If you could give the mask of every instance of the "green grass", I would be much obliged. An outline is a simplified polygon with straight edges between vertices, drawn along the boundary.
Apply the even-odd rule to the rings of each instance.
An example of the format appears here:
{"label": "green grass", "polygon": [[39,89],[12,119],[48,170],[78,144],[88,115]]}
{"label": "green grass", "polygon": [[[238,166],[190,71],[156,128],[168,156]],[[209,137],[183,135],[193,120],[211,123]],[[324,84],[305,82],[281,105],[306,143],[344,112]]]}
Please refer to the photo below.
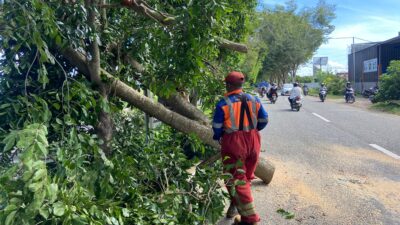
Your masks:
{"label": "green grass", "polygon": [[344,95],[338,95],[328,94],[327,98],[330,99],[344,99]]}
{"label": "green grass", "polygon": [[381,102],[373,104],[370,108],[374,110],[380,111],[383,112],[391,113],[393,114],[400,115],[400,104],[399,102],[389,101],[387,102]]}
{"label": "green grass", "polygon": [[[319,90],[317,89],[311,89],[310,88],[309,93],[308,95],[312,96],[319,97]],[[327,99],[339,99],[344,98],[343,95],[338,95],[328,94],[327,97]]]}

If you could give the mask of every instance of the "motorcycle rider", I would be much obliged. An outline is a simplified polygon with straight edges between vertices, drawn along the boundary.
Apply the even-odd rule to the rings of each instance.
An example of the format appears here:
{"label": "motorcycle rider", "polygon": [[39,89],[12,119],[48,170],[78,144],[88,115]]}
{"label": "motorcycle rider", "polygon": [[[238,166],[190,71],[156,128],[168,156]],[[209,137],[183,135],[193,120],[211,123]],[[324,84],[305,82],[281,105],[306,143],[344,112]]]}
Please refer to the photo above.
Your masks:
{"label": "motorcycle rider", "polygon": [[293,87],[294,86],[292,90],[291,91],[289,98],[288,98],[291,105],[292,105],[292,103],[298,96],[301,100],[303,98],[302,91],[302,90],[299,86],[298,82],[294,82],[296,83],[293,83]]}
{"label": "motorcycle rider", "polygon": [[303,87],[303,92],[305,96],[308,95],[309,89],[307,85],[308,84],[304,84]]}
{"label": "motorcycle rider", "polygon": [[267,92],[268,86],[269,88],[269,83],[265,81],[263,81],[259,83],[258,86],[258,90],[261,97],[265,97],[264,96]]}
{"label": "motorcycle rider", "polygon": [[345,96],[346,100],[348,98],[348,94],[349,95],[353,92],[355,91],[353,89],[350,82],[348,82],[346,83]]}
{"label": "motorcycle rider", "polygon": [[271,86],[267,93],[267,97],[270,99],[271,99],[273,94],[277,95],[275,96],[278,97],[277,91],[278,87],[275,83],[274,84],[272,81]]}
{"label": "motorcycle rider", "polygon": [[321,83],[320,92],[322,91],[326,91],[327,93],[328,90],[325,84],[326,83]]}
{"label": "motorcycle rider", "polygon": [[319,94],[321,99],[322,99],[322,95],[321,97],[322,94],[321,94],[324,90],[326,94],[328,90],[325,84],[326,83],[321,83],[321,86],[319,90]]}

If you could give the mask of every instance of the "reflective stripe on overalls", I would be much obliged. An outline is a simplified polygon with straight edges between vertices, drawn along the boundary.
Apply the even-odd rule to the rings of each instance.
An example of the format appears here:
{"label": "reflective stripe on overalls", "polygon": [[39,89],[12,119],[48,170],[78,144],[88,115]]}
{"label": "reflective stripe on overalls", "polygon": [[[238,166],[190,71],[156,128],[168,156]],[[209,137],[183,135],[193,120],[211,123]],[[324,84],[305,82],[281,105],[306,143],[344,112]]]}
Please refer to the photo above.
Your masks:
{"label": "reflective stripe on overalls", "polygon": [[[239,130],[239,129],[236,124],[237,124],[235,120],[240,118],[235,118],[234,107],[233,109],[233,104],[229,97],[224,97],[226,103],[229,108],[229,117],[231,125],[231,127],[225,127],[224,129],[225,133],[231,133]],[[253,126],[247,125],[249,126],[243,126],[243,131],[249,131],[253,128],[250,127],[256,128],[257,126],[257,106],[256,99],[252,96],[247,96],[251,102],[252,107],[251,118],[253,125]],[[244,96],[240,95],[239,94],[240,98]],[[247,100],[246,103],[247,105]]]}
{"label": "reflective stripe on overalls", "polygon": [[231,128],[227,128],[227,127],[223,130],[227,133],[231,133],[238,130],[237,126],[236,125],[234,112],[233,105],[229,97],[227,96],[223,98],[225,99],[227,106],[228,104],[229,110],[230,116],[229,114],[231,124]]}
{"label": "reflective stripe on overalls", "polygon": [[236,205],[237,208],[240,215],[244,216],[248,216],[256,214],[254,203],[252,202],[245,204],[242,203],[239,196],[237,195],[235,195],[235,199],[237,204]]}

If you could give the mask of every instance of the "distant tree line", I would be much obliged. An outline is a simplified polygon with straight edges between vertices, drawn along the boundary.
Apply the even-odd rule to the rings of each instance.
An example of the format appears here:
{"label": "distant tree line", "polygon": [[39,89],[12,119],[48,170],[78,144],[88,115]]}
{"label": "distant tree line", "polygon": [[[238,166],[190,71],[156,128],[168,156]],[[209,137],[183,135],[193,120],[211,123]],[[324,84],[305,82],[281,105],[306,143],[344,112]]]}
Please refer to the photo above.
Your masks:
{"label": "distant tree line", "polygon": [[291,0],[284,5],[277,5],[271,9],[265,9],[257,14],[252,26],[255,26],[254,32],[248,40],[250,50],[243,63],[243,71],[251,76],[253,80],[270,80],[280,83],[295,80],[297,71],[300,65],[304,64],[311,58],[313,54],[326,39],[326,36],[330,34],[335,28],[331,23],[335,16],[335,6],[328,4],[323,0],[319,1],[315,7],[310,7],[299,9],[295,1]]}

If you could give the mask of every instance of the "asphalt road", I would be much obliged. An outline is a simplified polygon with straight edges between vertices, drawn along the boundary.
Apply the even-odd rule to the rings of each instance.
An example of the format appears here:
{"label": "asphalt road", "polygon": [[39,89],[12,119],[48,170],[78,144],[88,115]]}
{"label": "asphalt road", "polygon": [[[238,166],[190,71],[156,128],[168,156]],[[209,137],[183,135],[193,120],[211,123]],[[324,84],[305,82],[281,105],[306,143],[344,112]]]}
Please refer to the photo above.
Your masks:
{"label": "asphalt road", "polygon": [[[371,225],[385,224],[390,225],[400,225],[400,159],[395,158],[400,155],[400,116],[374,112],[359,108],[340,102],[329,101],[322,103],[317,98],[311,97],[306,98],[300,112],[291,111],[286,97],[279,96],[278,102],[274,105],[262,100],[270,116],[270,122],[267,128],[261,132],[262,136],[262,152],[261,157],[267,157],[275,164],[276,170],[272,183],[267,186],[257,179],[252,182],[256,207],[262,218],[261,224],[327,224],[338,225],[342,224]],[[294,213],[295,217],[289,220],[285,219],[275,211],[281,208]],[[231,224],[231,220],[222,220],[219,225]]]}

